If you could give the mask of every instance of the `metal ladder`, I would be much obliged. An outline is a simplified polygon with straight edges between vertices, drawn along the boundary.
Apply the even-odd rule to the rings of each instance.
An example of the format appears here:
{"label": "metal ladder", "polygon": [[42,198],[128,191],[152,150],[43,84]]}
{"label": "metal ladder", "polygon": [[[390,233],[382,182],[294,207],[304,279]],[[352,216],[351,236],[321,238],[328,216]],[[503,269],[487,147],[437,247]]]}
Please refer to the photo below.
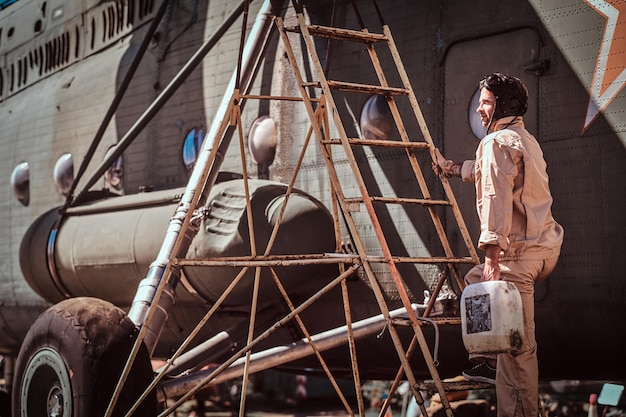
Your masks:
{"label": "metal ladder", "polygon": [[[353,7],[362,26],[361,31],[307,24],[301,5],[294,1],[298,25],[286,26],[283,17],[277,16],[276,21],[284,46],[329,173],[332,190],[367,277],[374,292],[381,311],[391,325],[387,327],[402,365],[392,386],[392,392],[397,386],[404,373],[407,378],[423,414],[427,415],[417,383],[408,361],[417,343],[420,348],[448,416],[452,416],[451,408],[445,394],[446,390],[440,378],[422,331],[421,324],[411,306],[411,302],[397,265],[401,263],[429,263],[446,265],[457,281],[460,288],[464,287],[459,265],[464,263],[477,264],[479,260],[447,178],[441,178],[446,198],[442,200],[433,199],[416,156],[417,151],[427,152],[436,161],[434,144],[389,28],[384,22],[376,4],[374,4],[382,25],[382,33],[371,33],[365,26],[353,1]],[[434,258],[393,256],[375,208],[374,204],[391,205],[420,205],[428,210],[445,253],[442,257]],[[400,149],[404,150],[422,194],[422,198],[388,197],[370,195],[353,150],[354,147],[376,147]],[[401,140],[358,138],[349,137],[333,94],[337,90],[385,96]],[[375,85],[363,84],[327,79],[314,43],[316,37],[326,38],[330,40],[361,43],[366,47],[379,83]],[[389,310],[372,265],[381,262],[387,266],[403,305],[408,314],[408,320],[403,323],[389,318]],[[455,256],[447,237],[442,220],[436,208],[443,206],[451,209],[470,257]],[[361,205],[365,208],[383,255],[382,259],[369,255],[358,229],[353,214]],[[347,196],[338,177],[332,147],[341,147],[347,158],[359,192],[357,196]],[[304,42],[311,62],[315,70],[315,80],[305,81],[288,33],[298,33]],[[398,87],[389,85],[374,44],[384,44],[390,52],[402,84]],[[396,97],[406,97],[421,130],[422,138],[410,138],[399,111]],[[396,329],[396,325],[409,325],[414,331],[413,341],[405,352]],[[423,316],[428,316],[446,277],[442,273]],[[338,133],[338,138],[330,138],[329,115]],[[381,417],[389,406],[390,394],[380,413]],[[320,93],[320,97],[313,97],[308,93],[312,90]],[[325,111],[320,118],[320,109],[325,107]]]}

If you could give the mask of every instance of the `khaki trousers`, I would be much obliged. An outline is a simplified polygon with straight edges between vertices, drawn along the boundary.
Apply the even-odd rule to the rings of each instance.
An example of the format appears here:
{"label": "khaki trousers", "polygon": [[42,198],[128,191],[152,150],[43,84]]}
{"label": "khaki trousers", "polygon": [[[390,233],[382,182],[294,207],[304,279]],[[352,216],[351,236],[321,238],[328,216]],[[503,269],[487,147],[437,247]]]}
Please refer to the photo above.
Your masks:
{"label": "khaki trousers", "polygon": [[[497,417],[536,417],[538,412],[538,373],[537,350],[535,338],[534,305],[534,285],[546,278],[554,269],[558,260],[558,256],[549,259],[536,261],[528,260],[504,261],[500,262],[501,279],[515,284],[520,293],[522,301],[524,328],[523,342],[519,351],[511,353],[501,353],[497,355],[496,387],[497,409]],[[480,282],[484,264],[473,267],[465,276],[465,283],[471,284]],[[488,359],[488,355],[481,355],[484,359]]]}

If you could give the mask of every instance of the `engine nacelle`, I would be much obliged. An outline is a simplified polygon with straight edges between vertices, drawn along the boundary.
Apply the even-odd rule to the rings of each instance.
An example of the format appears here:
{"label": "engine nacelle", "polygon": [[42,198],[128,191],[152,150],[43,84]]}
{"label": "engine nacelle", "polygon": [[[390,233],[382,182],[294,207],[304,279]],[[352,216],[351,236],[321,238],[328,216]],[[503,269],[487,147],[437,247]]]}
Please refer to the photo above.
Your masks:
{"label": "engine nacelle", "polygon": [[[20,250],[20,262],[23,273],[31,287],[43,297],[53,303],[72,296],[89,296],[104,299],[120,306],[130,305],[140,280],[144,277],[159,251],[171,217],[175,211],[183,189],[116,197],[70,209],[61,219],[58,209],[47,212],[33,223],[23,238]],[[187,258],[201,258],[251,255],[243,180],[231,180],[214,185],[207,200],[207,214],[188,251]],[[289,197],[276,240],[270,254],[297,254],[335,252],[334,222],[324,205],[309,195],[295,190]],[[257,254],[263,254],[285,198],[286,185],[264,180],[249,180],[251,207]],[[231,267],[212,267],[186,266],[182,278],[187,290],[211,302],[221,295],[241,268]],[[288,292],[306,288],[307,284],[336,271],[336,266],[301,265],[277,268],[277,272]],[[250,268],[245,276],[226,301],[226,305],[247,305],[251,301],[254,269]],[[263,270],[259,302],[270,301],[279,294],[267,268]]]}

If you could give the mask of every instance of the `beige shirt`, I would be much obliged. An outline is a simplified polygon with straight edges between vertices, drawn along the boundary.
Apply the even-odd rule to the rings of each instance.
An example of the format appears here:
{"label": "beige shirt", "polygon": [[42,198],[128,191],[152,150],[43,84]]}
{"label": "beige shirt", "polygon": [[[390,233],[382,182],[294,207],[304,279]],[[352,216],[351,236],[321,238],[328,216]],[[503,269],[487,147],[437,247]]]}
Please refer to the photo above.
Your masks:
{"label": "beige shirt", "polygon": [[500,260],[514,260],[518,259],[535,260],[547,259],[558,255],[563,241],[563,228],[553,219],[551,211],[552,200],[546,166],[542,151],[536,139],[526,130],[521,116],[511,116],[494,121],[493,132],[482,139],[476,152],[476,160],[464,162],[461,170],[463,181],[475,182],[477,198],[477,210],[481,225],[481,232],[478,242],[478,248],[485,249],[486,245],[498,245],[502,250]]}

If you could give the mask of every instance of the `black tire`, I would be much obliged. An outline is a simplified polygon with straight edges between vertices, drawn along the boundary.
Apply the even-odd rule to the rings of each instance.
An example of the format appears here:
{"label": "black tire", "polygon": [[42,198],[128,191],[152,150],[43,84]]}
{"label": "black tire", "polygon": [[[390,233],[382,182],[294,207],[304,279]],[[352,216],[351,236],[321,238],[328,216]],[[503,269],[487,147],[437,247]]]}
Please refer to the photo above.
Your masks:
{"label": "black tire", "polygon": [[[16,364],[12,398],[14,417],[38,417],[49,416],[68,417],[103,416],[135,340],[136,328],[122,310],[103,300],[92,298],[73,298],[56,304],[44,312],[31,327],[21,347]],[[112,415],[123,416],[153,379],[153,373],[148,352],[142,344]],[[157,414],[156,396],[152,392],[133,415],[151,417]]]}

